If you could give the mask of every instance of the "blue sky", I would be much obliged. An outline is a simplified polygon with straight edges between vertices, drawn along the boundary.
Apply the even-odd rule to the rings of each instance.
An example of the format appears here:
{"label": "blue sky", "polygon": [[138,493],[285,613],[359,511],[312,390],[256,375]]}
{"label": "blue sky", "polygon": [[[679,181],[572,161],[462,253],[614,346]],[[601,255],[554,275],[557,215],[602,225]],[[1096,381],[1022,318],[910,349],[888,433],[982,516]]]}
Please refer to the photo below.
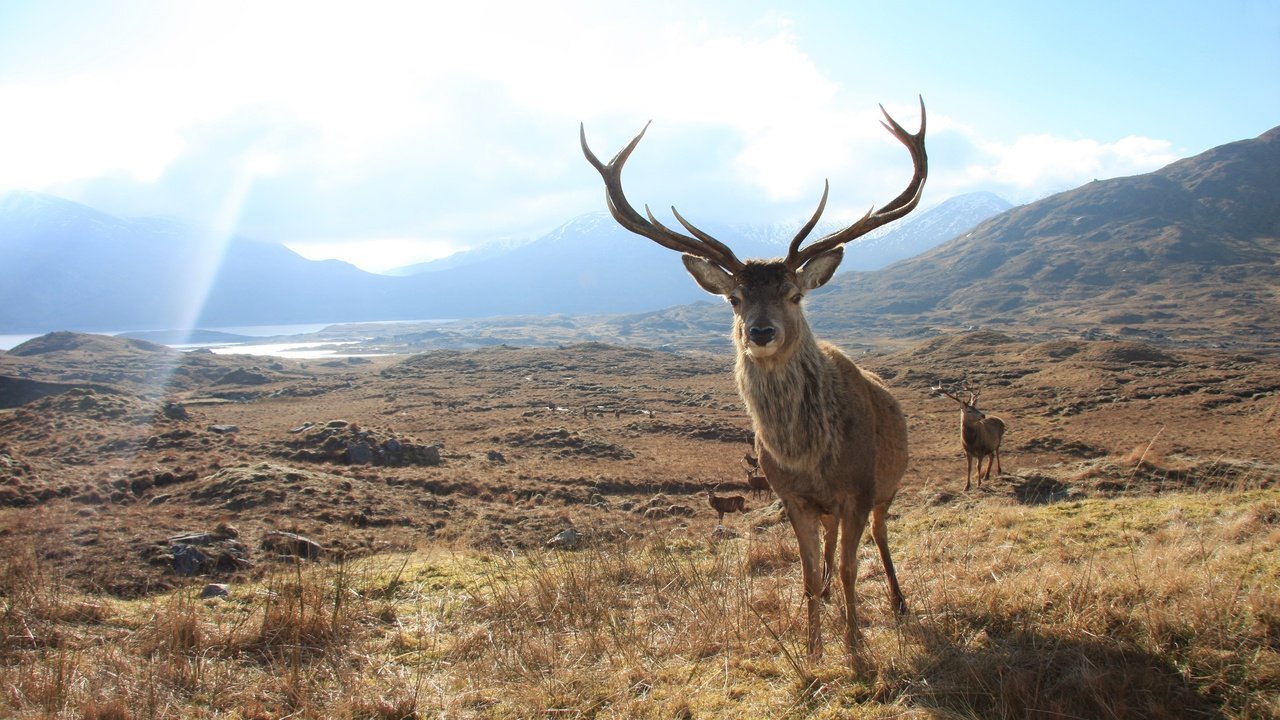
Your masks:
{"label": "blue sky", "polygon": [[917,95],[928,104],[931,171],[924,204],[983,189],[1020,204],[1099,178],[1138,174],[1224,143],[1256,136],[1280,123],[1280,2],[1266,1],[1176,2],[766,2],[754,0],[667,2],[292,2],[0,1],[0,192],[20,188],[54,194],[121,215],[164,215],[292,247],[310,258],[336,257],[376,271],[499,240],[531,238],[604,205],[601,183],[577,149],[579,121],[598,155],[609,157],[652,118],[653,125],[627,167],[626,190],[635,205],[676,206],[695,223],[748,222],[801,223],[813,210],[826,177],[832,182],[828,218],[850,219],[898,194],[910,176],[910,159],[878,123],[879,102],[910,130],[918,125]]}

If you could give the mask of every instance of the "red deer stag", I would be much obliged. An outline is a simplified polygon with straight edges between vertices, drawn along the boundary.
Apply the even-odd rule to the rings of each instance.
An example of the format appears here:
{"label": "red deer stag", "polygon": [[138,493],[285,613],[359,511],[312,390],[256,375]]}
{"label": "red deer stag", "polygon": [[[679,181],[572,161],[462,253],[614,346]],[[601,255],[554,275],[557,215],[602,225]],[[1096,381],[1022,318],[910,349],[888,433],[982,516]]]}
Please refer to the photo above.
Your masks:
{"label": "red deer stag", "polygon": [[745,499],[742,495],[719,496],[715,494],[715,487],[710,487],[707,489],[708,497],[708,502],[711,508],[718,513],[718,522],[723,523],[723,516],[727,513],[745,513]]}
{"label": "red deer stag", "polygon": [[826,185],[816,212],[792,240],[785,259],[740,261],[729,247],[689,223],[672,207],[674,217],[692,236],[665,228],[647,208],[643,217],[625,197],[620,176],[624,164],[643,136],[648,125],[606,165],[590,151],[583,127],[580,140],[585,156],[604,179],[608,209],[622,227],[683,254],[684,266],[703,289],[726,298],[734,312],[732,335],[736,348],[735,384],[753,422],[760,465],[786,510],[799,545],[808,616],[808,654],[813,661],[822,657],[821,602],[831,581],[837,538],[841,539],[840,575],[845,599],[845,642],[856,664],[861,637],[856,616],[857,550],[868,520],[885,569],[894,611],[905,613],[906,604],[896,578],[887,537],[886,515],[907,466],[907,425],[899,404],[876,375],[860,368],[834,345],[816,340],[800,307],[804,295],[829,281],[843,257],[843,244],[908,214],[918,204],[927,175],[924,104],[921,99],[921,126],[916,134],[909,133],[885,112],[885,126],[911,154],[915,173],[904,191],[879,211],[870,211],[855,223],[801,247],[824,211],[830,185]]}
{"label": "red deer stag", "polygon": [[[1001,418],[987,415],[978,409],[977,404],[979,393],[971,390],[966,386],[961,389],[969,393],[969,400],[965,401],[947,391],[940,384],[932,390],[948,397],[961,405],[961,435],[962,445],[967,461],[966,482],[965,491],[970,491],[973,462],[977,460],[977,475],[979,488],[983,479],[989,479],[993,461],[998,475],[1003,472],[1000,463],[999,451],[1006,425]],[[987,459],[986,474],[983,473],[983,459]]]}

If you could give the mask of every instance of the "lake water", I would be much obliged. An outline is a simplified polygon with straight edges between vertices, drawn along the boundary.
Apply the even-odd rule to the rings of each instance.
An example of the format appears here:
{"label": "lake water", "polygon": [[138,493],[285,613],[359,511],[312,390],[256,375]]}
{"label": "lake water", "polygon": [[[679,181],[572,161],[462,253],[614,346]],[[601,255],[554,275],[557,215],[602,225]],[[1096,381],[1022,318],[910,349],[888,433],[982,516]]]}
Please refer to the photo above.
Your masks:
{"label": "lake water", "polygon": [[[199,329],[250,337],[273,338],[270,342],[168,344],[172,348],[183,351],[206,349],[218,354],[247,354],[272,356],[297,359],[309,359],[333,357],[373,356],[373,353],[343,353],[340,346],[356,344],[356,341],[316,341],[282,342],[279,338],[315,333],[335,324],[332,323],[312,323],[308,324],[237,326],[203,328]],[[45,333],[30,334],[0,334],[0,350],[8,350]],[[94,334],[115,335],[130,331],[95,331]],[[388,324],[400,321],[357,323],[359,324]]]}

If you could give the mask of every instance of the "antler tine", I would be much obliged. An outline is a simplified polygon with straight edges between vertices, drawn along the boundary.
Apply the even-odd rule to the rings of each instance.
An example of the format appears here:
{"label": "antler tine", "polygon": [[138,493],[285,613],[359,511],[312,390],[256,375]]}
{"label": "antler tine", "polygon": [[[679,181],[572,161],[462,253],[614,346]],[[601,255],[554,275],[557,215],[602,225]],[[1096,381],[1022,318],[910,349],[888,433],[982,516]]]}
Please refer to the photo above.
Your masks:
{"label": "antler tine", "polygon": [[[881,124],[910,151],[913,163],[913,178],[905,189],[895,198],[879,210],[870,210],[860,219],[848,227],[822,237],[803,250],[799,247],[810,226],[794,239],[785,262],[792,268],[799,268],[815,256],[866,234],[877,228],[902,217],[911,212],[919,203],[928,172],[927,154],[925,148],[926,118],[925,105],[921,96],[919,103],[921,115],[920,128],[916,134],[909,133],[880,106],[885,119]],[[826,189],[819,207],[819,215],[825,205]],[[811,224],[817,222],[816,214]]]}
{"label": "antler tine", "polygon": [[975,407],[981,390],[974,390],[966,379],[965,381],[961,382],[958,389],[963,392],[968,393],[969,399],[965,404],[971,407]]}
{"label": "antler tine", "polygon": [[585,124],[580,124],[580,140],[582,149],[588,161],[600,174],[605,183],[607,205],[614,219],[627,230],[652,240],[669,249],[707,259],[732,272],[736,272],[744,266],[730,248],[685,220],[673,207],[672,212],[680,223],[695,236],[690,237],[671,230],[656,220],[646,204],[644,217],[626,199],[621,182],[621,172],[626,161],[649,127],[647,122],[638,135],[607,164],[601,162],[588,146],[585,134]]}
{"label": "antler tine", "polygon": [[966,404],[960,398],[944,389],[944,385],[939,381],[937,385],[931,388],[932,390],[945,396],[960,404]]}
{"label": "antler tine", "polygon": [[798,232],[790,244],[788,252],[788,258],[796,255],[802,242],[806,238],[816,225],[825,209],[826,204],[829,192],[829,181],[824,179],[824,190],[818,206],[815,212],[811,218]]}

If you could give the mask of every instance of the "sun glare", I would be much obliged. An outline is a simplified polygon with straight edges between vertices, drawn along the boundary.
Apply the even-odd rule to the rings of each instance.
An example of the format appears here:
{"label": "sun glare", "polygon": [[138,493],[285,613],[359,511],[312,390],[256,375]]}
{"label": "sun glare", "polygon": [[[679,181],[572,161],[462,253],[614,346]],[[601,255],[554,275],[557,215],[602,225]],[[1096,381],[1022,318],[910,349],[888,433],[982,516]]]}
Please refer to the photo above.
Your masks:
{"label": "sun glare", "polygon": [[285,243],[287,247],[308,260],[338,260],[349,263],[367,272],[383,273],[396,268],[441,259],[457,252],[458,248],[455,244],[444,240],[428,240],[413,238],[354,238],[350,239]]}

